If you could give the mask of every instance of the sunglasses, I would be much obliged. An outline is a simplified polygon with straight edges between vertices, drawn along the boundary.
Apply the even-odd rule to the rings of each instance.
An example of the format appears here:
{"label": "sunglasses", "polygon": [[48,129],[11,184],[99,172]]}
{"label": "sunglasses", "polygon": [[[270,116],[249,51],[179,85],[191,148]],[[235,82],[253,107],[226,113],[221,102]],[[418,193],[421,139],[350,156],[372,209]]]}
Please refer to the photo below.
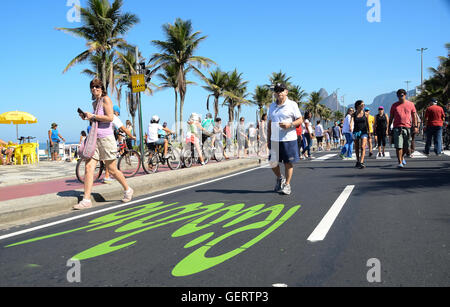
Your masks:
{"label": "sunglasses", "polygon": [[99,86],[92,86],[91,89],[100,89],[103,87]]}

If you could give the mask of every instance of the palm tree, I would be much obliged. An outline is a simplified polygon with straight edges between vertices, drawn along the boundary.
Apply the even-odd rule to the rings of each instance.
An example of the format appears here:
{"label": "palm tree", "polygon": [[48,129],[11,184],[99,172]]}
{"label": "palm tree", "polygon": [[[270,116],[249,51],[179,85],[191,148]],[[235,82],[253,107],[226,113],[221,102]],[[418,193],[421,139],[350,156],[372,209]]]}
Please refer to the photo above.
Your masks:
{"label": "palm tree", "polygon": [[289,87],[291,86],[291,83],[288,81],[292,78],[291,77],[287,77],[287,75],[280,70],[278,73],[274,72],[272,74],[269,78],[270,82],[269,86],[275,85],[277,83],[282,83]]}
{"label": "palm tree", "polygon": [[340,111],[334,111],[332,114],[332,120],[335,121],[340,121],[342,122],[344,118],[344,114]]}
{"label": "palm tree", "polygon": [[270,90],[267,86],[257,86],[253,95],[253,98],[252,103],[254,104],[258,107],[259,111],[259,114],[261,117],[264,111],[271,102],[272,100],[272,94]]}
{"label": "palm tree", "polygon": [[[172,64],[163,67],[164,73],[157,73],[157,77],[162,80],[162,82],[159,87],[161,89],[167,88],[171,88],[174,90],[175,100],[175,109],[174,107],[175,113],[175,131],[178,131],[178,94],[178,74],[177,67]],[[189,85],[195,84],[194,82],[188,81],[185,82]],[[189,68],[185,70],[185,75],[191,70]]]}
{"label": "palm tree", "polygon": [[84,62],[94,54],[97,58],[97,75],[103,82],[105,89],[107,89],[113,79],[111,73],[111,63],[115,61],[113,59],[117,54],[117,49],[125,49],[129,46],[123,37],[139,20],[136,15],[129,13],[121,14],[121,9],[123,5],[123,0],[116,0],[111,4],[106,0],[88,0],[87,8],[80,8],[80,13],[83,26],[76,28],[56,28],[56,29],[85,39],[87,42],[88,49],[84,51],[71,60],[62,73],[66,72],[75,65]]}
{"label": "palm tree", "polygon": [[223,104],[228,106],[228,111],[229,121],[233,122],[235,117],[234,112],[236,107],[240,108],[241,104],[247,104],[250,102],[244,98],[247,96],[247,87],[248,81],[243,81],[242,77],[242,73],[239,73],[236,69],[228,74],[227,82],[224,93],[225,99]]}
{"label": "palm tree", "polygon": [[[208,67],[212,64],[216,64],[211,59],[204,57],[193,55],[198,48],[200,43],[206,39],[206,36],[200,36],[201,32],[193,32],[192,24],[190,20],[187,21],[177,18],[174,24],[167,24],[163,25],[163,31],[166,37],[166,41],[153,40],[152,44],[160,50],[160,53],[154,53],[149,62],[154,64],[157,70],[162,67],[170,65],[174,65],[178,73],[177,78],[177,82],[178,86],[177,90],[180,97],[180,122],[183,122],[183,108],[187,89],[186,72],[189,68],[204,78],[203,74],[200,72],[199,68]],[[184,135],[182,125],[180,128],[180,136]]]}
{"label": "palm tree", "polygon": [[312,116],[316,119],[320,117],[321,111],[323,107],[320,103],[322,101],[322,97],[321,97],[319,92],[313,91],[310,95],[308,102],[305,107],[306,110],[311,112]]}
{"label": "palm tree", "polygon": [[332,119],[332,110],[329,108],[325,106],[324,106],[321,111],[320,116],[321,118],[327,126],[328,122]]}
{"label": "palm tree", "polygon": [[301,108],[303,104],[303,99],[309,95],[301,88],[301,86],[296,85],[292,85],[287,89],[289,90],[288,97],[289,99],[294,101],[298,103],[299,108]]}
{"label": "palm tree", "polygon": [[428,80],[424,81],[424,88],[422,92],[416,97],[415,101],[418,112],[424,111],[427,108],[431,98],[436,98],[441,105],[445,105],[449,101],[450,97],[450,42],[445,45],[448,53],[447,56],[442,56],[438,57],[440,63],[437,68],[429,68],[429,70],[432,75]]}
{"label": "palm tree", "polygon": [[210,77],[203,80],[208,84],[205,86],[203,86],[204,89],[211,93],[207,99],[207,109],[209,112],[209,100],[212,95],[214,98],[214,111],[215,115],[214,118],[217,118],[219,113],[219,99],[223,94],[225,90],[225,87],[227,83],[228,74],[220,70],[220,67],[215,70],[210,72]]}

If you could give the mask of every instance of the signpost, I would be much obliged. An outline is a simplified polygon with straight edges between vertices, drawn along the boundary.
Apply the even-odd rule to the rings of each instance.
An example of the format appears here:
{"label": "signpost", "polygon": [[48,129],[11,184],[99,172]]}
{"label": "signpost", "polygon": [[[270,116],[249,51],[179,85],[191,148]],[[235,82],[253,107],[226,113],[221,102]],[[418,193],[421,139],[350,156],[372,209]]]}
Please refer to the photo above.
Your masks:
{"label": "signpost", "polygon": [[132,91],[133,93],[137,93],[144,92],[146,89],[145,78],[144,74],[136,74],[138,75],[133,75],[131,76],[132,86]]}

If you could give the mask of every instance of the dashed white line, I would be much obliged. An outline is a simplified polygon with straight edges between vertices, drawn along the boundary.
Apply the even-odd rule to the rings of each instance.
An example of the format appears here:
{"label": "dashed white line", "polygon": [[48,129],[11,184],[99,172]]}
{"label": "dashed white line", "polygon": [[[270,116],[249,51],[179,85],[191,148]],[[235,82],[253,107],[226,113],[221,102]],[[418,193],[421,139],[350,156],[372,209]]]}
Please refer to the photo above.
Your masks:
{"label": "dashed white line", "polygon": [[355,187],[354,185],[348,185],[344,190],[335,202],[321,221],[315,229],[308,238],[307,241],[314,242],[323,241],[346,202]]}

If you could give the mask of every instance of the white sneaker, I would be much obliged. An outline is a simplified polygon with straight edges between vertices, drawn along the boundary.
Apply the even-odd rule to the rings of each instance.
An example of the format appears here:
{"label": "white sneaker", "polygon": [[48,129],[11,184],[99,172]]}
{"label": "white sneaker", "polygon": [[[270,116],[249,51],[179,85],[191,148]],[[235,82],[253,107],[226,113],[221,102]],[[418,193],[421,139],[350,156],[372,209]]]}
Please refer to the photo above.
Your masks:
{"label": "white sneaker", "polygon": [[124,198],[123,196],[122,202],[126,203],[131,201],[133,196],[134,190],[130,188],[129,189],[129,190],[124,192]]}
{"label": "white sneaker", "polygon": [[78,203],[78,204],[73,206],[73,209],[76,210],[81,210],[88,209],[92,207],[92,203],[91,200],[89,200],[83,199],[83,200]]}
{"label": "white sneaker", "polygon": [[291,188],[290,184],[284,184],[280,192],[285,195],[290,195],[291,193]]}
{"label": "white sneaker", "polygon": [[114,179],[110,178],[104,178],[102,182],[102,183],[106,184],[110,184],[114,182]]}

